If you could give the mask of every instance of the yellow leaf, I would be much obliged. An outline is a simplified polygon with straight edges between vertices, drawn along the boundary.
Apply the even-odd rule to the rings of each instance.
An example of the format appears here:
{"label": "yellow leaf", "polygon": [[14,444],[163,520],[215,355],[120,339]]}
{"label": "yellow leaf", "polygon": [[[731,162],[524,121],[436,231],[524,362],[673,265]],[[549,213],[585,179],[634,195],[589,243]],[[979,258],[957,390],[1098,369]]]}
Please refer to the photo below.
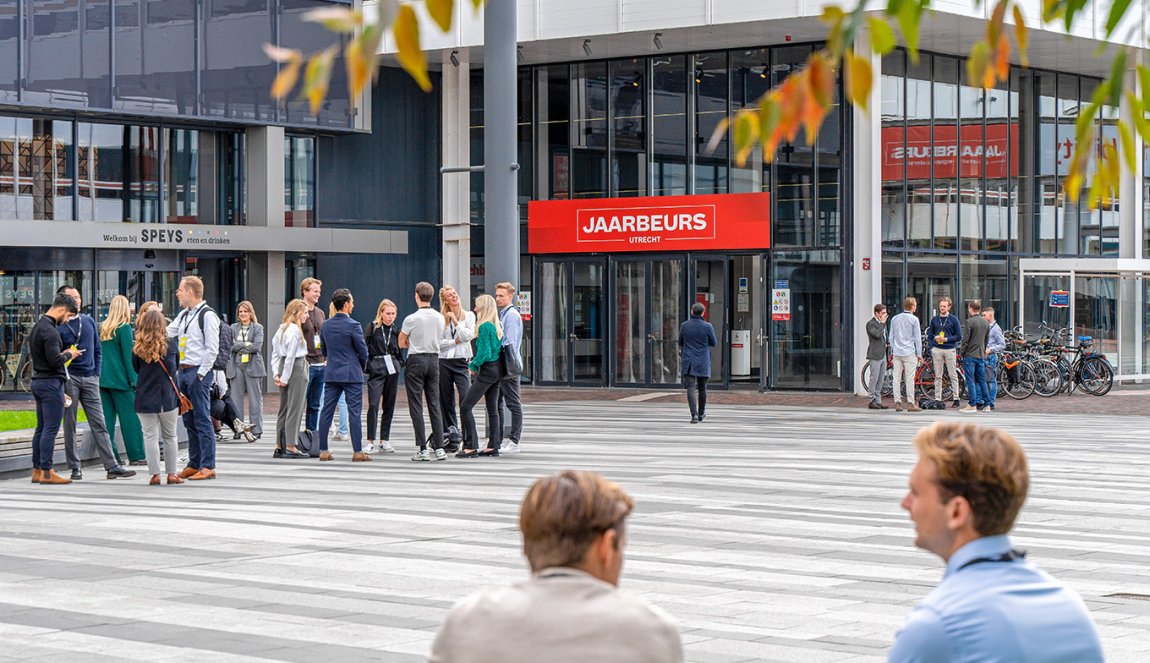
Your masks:
{"label": "yellow leaf", "polygon": [[362,12],[355,10],[339,7],[324,7],[308,11],[302,17],[304,21],[320,23],[332,31],[342,33],[354,33],[363,22]]}
{"label": "yellow leaf", "polygon": [[852,50],[846,54],[846,80],[845,80],[847,96],[852,103],[866,111],[868,103],[869,96],[873,83],[873,73],[870,63],[864,58],[857,55]]}
{"label": "yellow leaf", "polygon": [[1018,46],[1020,59],[1022,66],[1028,66],[1028,28],[1020,5],[1016,4],[1013,7],[1013,13],[1015,37]]}
{"label": "yellow leaf", "polygon": [[401,6],[393,25],[392,29],[397,48],[397,59],[401,65],[425,92],[430,91],[432,87],[428,74],[426,57],[420,47],[418,19],[412,6],[406,4]]}
{"label": "yellow leaf", "polygon": [[309,59],[305,74],[302,93],[309,103],[310,112],[314,115],[318,113],[326,96],[329,85],[332,66],[338,47],[334,45],[314,55]]}
{"label": "yellow leaf", "polygon": [[781,115],[781,110],[777,101],[773,96],[768,94],[763,97],[759,107],[759,115],[760,135],[764,143],[776,135],[780,125]]}
{"label": "yellow leaf", "polygon": [[705,154],[710,155],[714,154],[720,144],[725,137],[730,127],[730,118],[723,118],[719,123],[709,140],[705,148]]}
{"label": "yellow leaf", "polygon": [[444,32],[450,30],[454,11],[454,0],[425,0],[429,15]]}
{"label": "yellow leaf", "polygon": [[369,80],[373,80],[378,70],[378,47],[382,32],[377,25],[368,25],[360,35],[353,39],[349,40],[344,52],[349,90],[353,98],[360,94]]}
{"label": "yellow leaf", "polygon": [[891,52],[896,46],[896,39],[892,28],[887,22],[875,16],[868,17],[868,24],[871,36],[872,47],[875,52],[881,55],[885,55]]}
{"label": "yellow leaf", "polygon": [[749,111],[744,110],[739,112],[736,118],[734,132],[734,141],[736,149],[736,162],[740,167],[744,165],[754,147],[755,143],[759,136],[759,130],[757,117]]}
{"label": "yellow leaf", "polygon": [[273,99],[281,100],[289,94],[296,84],[302,61],[297,59],[284,65],[274,80],[270,93]]}
{"label": "yellow leaf", "polygon": [[289,62],[295,60],[297,61],[302,59],[302,54],[299,50],[280,47],[265,42],[262,47],[264,52],[271,61],[282,63]]}
{"label": "yellow leaf", "polygon": [[967,80],[970,85],[980,85],[984,78],[984,76],[989,64],[990,50],[988,45],[985,41],[979,40],[973,46],[967,60]]}
{"label": "yellow leaf", "polygon": [[1127,168],[1132,171],[1135,169],[1137,156],[1134,137],[1130,128],[1126,123],[1120,122],[1118,126],[1119,133],[1122,146],[1122,152]]}
{"label": "yellow leaf", "polygon": [[478,11],[480,8],[485,2],[485,0],[472,0],[472,3],[474,10]]}

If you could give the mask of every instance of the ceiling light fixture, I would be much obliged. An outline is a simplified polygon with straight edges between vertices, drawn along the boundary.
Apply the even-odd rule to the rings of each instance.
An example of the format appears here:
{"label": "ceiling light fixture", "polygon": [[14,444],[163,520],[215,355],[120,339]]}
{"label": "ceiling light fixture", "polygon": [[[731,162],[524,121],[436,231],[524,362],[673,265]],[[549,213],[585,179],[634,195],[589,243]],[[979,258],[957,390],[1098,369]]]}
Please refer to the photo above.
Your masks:
{"label": "ceiling light fixture", "polygon": [[582,46],[583,50],[588,57],[593,56],[593,52],[591,46],[591,39],[585,39]]}
{"label": "ceiling light fixture", "polygon": [[517,45],[517,57],[519,62],[521,63],[525,62],[525,58],[523,49],[523,45]]}
{"label": "ceiling light fixture", "polygon": [[663,44],[661,40],[662,33],[655,33],[653,39],[653,43],[656,49],[662,51],[664,48]]}
{"label": "ceiling light fixture", "polygon": [[460,66],[460,61],[458,57],[458,50],[453,50],[450,55],[450,60],[453,66],[458,67]]}

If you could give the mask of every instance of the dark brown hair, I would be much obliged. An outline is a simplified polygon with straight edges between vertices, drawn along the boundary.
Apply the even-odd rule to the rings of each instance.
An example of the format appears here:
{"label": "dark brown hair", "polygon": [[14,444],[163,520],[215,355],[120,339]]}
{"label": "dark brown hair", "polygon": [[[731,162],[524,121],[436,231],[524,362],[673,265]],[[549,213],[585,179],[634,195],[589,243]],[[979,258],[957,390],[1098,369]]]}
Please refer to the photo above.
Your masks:
{"label": "dark brown hair", "polygon": [[616,529],[621,539],[624,519],[631,513],[634,505],[632,498],[619,486],[592,472],[568,470],[536,481],[528,491],[521,508],[519,522],[524,542],[524,552],[533,571],[538,572],[549,567],[578,565],[584,558],[589,548],[598,536],[610,529]]}

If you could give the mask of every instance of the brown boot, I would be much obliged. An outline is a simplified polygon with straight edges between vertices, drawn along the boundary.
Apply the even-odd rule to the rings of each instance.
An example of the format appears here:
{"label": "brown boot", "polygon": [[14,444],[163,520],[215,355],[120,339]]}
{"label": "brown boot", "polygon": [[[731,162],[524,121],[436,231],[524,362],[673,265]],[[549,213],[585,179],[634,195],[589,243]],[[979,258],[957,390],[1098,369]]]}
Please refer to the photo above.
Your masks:
{"label": "brown boot", "polygon": [[354,452],[352,459],[353,462],[369,462],[373,460],[370,456],[365,453],[361,452]]}
{"label": "brown boot", "polygon": [[185,480],[176,474],[168,474],[166,480],[168,485],[172,485],[181,484],[185,482]]}
{"label": "brown boot", "polygon": [[188,466],[190,467],[186,467],[178,474],[179,478],[186,479],[192,476],[200,471],[199,468],[195,468]]}
{"label": "brown boot", "polygon": [[915,403],[912,401],[908,403],[908,408],[907,408],[909,412],[922,412],[921,408]]}
{"label": "brown boot", "polygon": [[49,484],[58,485],[63,485],[72,483],[71,479],[66,479],[58,475],[52,470],[44,470],[40,482],[41,485]]}
{"label": "brown boot", "polygon": [[216,478],[216,473],[213,469],[207,468],[203,468],[187,478],[190,481],[210,480]]}
{"label": "brown boot", "polygon": [[31,482],[35,484],[41,482],[43,475],[43,470],[38,468],[34,468],[32,473]]}
{"label": "brown boot", "polygon": [[321,451],[319,458],[320,461],[330,461],[334,460],[334,456],[328,451]]}

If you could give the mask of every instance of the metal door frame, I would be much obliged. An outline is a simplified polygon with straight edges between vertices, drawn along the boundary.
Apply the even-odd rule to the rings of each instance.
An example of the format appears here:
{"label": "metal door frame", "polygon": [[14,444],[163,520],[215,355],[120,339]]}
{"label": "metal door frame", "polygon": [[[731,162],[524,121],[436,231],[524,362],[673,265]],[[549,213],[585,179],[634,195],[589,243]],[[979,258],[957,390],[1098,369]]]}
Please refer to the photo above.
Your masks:
{"label": "metal door frame", "polygon": [[[535,293],[538,297],[539,320],[543,321],[543,312],[547,306],[553,305],[553,290],[542,291],[541,268],[544,262],[564,265],[567,270],[565,325],[564,333],[567,350],[565,362],[565,380],[541,380],[539,366],[534,367],[535,384],[550,386],[583,386],[602,387],[608,384],[610,369],[608,365],[607,347],[614,325],[609,319],[613,317],[609,311],[608,294],[610,271],[609,262],[605,256],[535,256],[533,283],[540,284]],[[601,287],[604,296],[603,305],[603,320],[600,325],[603,332],[603,342],[600,349],[602,372],[599,381],[579,380],[575,379],[574,326],[574,290],[575,264],[599,264],[604,270],[604,276]],[[542,348],[544,335],[540,327],[533,335],[533,347],[535,356],[539,361],[543,355]]]}
{"label": "metal door frame", "polygon": [[681,261],[683,265],[683,277],[680,282],[680,291],[679,304],[682,320],[686,319],[684,304],[689,288],[691,277],[687,270],[690,266],[690,255],[686,253],[667,254],[631,254],[611,255],[608,264],[608,291],[611,297],[611,346],[613,350],[609,358],[610,386],[670,389],[681,388],[681,383],[653,383],[654,363],[653,342],[650,338],[654,298],[649,295],[645,298],[644,311],[648,329],[643,381],[639,382],[615,382],[618,350],[614,341],[618,336],[618,326],[619,312],[616,307],[617,285],[615,271],[615,266],[620,262],[643,262],[643,276],[646,289],[649,293],[652,280],[653,266],[658,261]]}
{"label": "metal door frame", "polygon": [[722,362],[722,375],[716,376],[712,366],[712,374],[707,387],[723,389],[729,389],[731,383],[730,332],[733,307],[731,281],[732,273],[731,264],[732,254],[688,253],[689,270],[688,274],[687,303],[688,308],[695,303],[694,297],[697,292],[697,265],[699,261],[710,262],[721,262],[723,270],[720,286],[723,290],[724,305],[721,310],[722,318],[718,325],[714,321],[714,311],[708,306],[709,320],[716,329]]}

